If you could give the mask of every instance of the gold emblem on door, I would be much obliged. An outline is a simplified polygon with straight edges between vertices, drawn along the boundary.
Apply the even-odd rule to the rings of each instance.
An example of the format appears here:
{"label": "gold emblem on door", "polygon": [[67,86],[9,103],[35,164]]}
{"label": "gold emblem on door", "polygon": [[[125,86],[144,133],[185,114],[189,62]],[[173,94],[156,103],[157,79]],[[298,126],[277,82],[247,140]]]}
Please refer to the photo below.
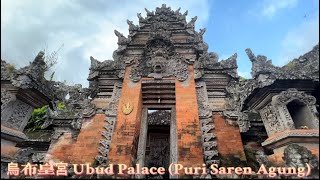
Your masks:
{"label": "gold emblem on door", "polygon": [[133,110],[133,105],[128,102],[128,103],[123,104],[122,108],[122,112],[126,115],[130,114]]}

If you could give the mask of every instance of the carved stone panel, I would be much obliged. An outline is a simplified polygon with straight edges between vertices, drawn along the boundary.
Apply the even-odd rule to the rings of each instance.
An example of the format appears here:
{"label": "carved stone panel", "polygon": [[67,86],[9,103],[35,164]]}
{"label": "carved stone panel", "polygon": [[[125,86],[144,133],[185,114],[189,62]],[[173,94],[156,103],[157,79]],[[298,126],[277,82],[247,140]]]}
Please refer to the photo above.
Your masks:
{"label": "carved stone panel", "polygon": [[316,98],[314,96],[306,94],[305,92],[292,88],[289,89],[285,91],[283,91],[278,95],[274,96],[272,99],[272,104],[279,114],[278,115],[286,129],[296,129],[293,119],[293,114],[290,114],[290,113],[287,106],[288,104],[293,102],[297,102],[304,106],[305,112],[300,116],[300,120],[298,121],[306,121],[306,123],[311,127],[307,127],[307,128],[314,129],[319,129],[319,119],[317,115],[318,113],[315,106],[316,102]]}
{"label": "carved stone panel", "polygon": [[6,90],[2,89],[1,90],[1,113],[2,111],[6,106],[9,102],[16,100],[16,99],[15,95]]}
{"label": "carved stone panel", "polygon": [[105,131],[103,131],[101,135],[105,138],[100,141],[100,144],[98,148],[99,154],[100,155],[97,155],[95,159],[99,162],[100,165],[106,165],[107,161],[108,153],[110,149],[109,146],[111,142],[114,126],[115,124],[119,100],[121,93],[121,84],[115,82],[114,86],[111,99],[109,104],[105,111],[106,117],[105,122],[106,120],[106,125],[104,125]]}
{"label": "carved stone panel", "polygon": [[314,97],[296,89],[288,89],[273,97],[271,103],[268,104],[263,108],[259,111],[267,132],[268,136],[270,136],[275,133],[282,132],[282,131],[296,129],[294,121],[288,109],[287,105],[294,101],[301,103],[304,107],[306,109],[305,114],[299,115],[299,121],[305,121],[311,127],[305,127],[312,129],[319,129],[319,120],[317,116],[316,117],[317,111],[315,105],[316,101],[315,97]]}
{"label": "carved stone panel", "polygon": [[171,112],[169,111],[163,110],[159,110],[155,112],[149,114],[147,118],[148,118],[148,125],[170,125],[171,116]]}
{"label": "carved stone panel", "polygon": [[1,112],[1,124],[3,124],[7,126],[8,127],[20,130],[23,130],[31,116],[32,112],[34,108],[31,106],[19,100],[15,100],[17,101],[12,101],[7,104],[3,109]]}
{"label": "carved stone panel", "polygon": [[260,114],[266,130],[268,135],[269,136],[273,134],[281,131],[284,130],[283,123],[282,123],[280,118],[277,112],[279,110],[274,109],[274,107],[270,104],[264,107],[264,108],[260,110]]}
{"label": "carved stone panel", "polygon": [[197,99],[199,116],[202,134],[202,139],[204,154],[203,154],[206,165],[209,166],[212,164],[219,164],[217,147],[217,142],[215,138],[216,137],[214,133],[212,131],[215,127],[213,123],[212,115],[212,111],[209,106],[208,101],[208,97],[207,92],[206,83],[202,81],[197,81],[196,86]]}

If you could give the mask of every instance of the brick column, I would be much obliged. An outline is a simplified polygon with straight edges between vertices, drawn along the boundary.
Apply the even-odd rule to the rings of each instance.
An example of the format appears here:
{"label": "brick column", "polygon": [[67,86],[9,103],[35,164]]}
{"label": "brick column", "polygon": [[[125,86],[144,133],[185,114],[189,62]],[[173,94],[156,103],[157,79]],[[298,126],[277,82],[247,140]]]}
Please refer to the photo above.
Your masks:
{"label": "brick column", "polygon": [[198,112],[197,98],[193,71],[193,67],[189,65],[189,70],[191,75],[186,81],[182,82],[176,80],[176,124],[178,144],[178,163],[182,164],[189,167],[194,167],[198,166],[201,167],[203,163],[203,153],[201,139],[201,133]]}
{"label": "brick column", "polygon": [[229,156],[229,155],[237,157],[244,161],[246,160],[246,158],[240,132],[239,127],[228,124],[228,123],[222,115],[218,114],[214,114],[213,116],[215,128],[214,133],[216,134],[219,154],[223,157]]}
{"label": "brick column", "polygon": [[[137,83],[133,83],[129,78],[129,74],[131,70],[130,66],[126,70],[124,79],[122,87],[121,96],[119,100],[119,104],[117,113],[117,117],[110,147],[110,151],[108,157],[109,163],[116,164],[125,164],[130,167],[135,158],[136,154],[138,141],[138,137],[140,132],[141,114],[142,108],[141,80]],[[126,115],[122,112],[123,105],[128,103],[133,106],[133,110],[130,114]]]}

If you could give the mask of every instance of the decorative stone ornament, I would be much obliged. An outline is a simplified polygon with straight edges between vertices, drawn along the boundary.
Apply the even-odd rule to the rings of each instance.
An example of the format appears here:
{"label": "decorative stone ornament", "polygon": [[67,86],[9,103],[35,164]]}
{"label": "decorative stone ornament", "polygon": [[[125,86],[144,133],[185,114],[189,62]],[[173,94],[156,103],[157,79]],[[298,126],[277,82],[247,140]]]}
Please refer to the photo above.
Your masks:
{"label": "decorative stone ornament", "polygon": [[122,109],[122,111],[125,115],[129,115],[133,110],[133,105],[131,103],[127,102],[128,103],[123,104]]}

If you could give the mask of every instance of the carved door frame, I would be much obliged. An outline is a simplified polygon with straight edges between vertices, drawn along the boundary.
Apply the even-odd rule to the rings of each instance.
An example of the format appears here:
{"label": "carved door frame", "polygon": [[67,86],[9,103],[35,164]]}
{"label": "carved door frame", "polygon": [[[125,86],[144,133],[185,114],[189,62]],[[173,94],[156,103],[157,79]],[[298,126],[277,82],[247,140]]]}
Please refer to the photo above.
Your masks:
{"label": "carved door frame", "polygon": [[[145,163],[145,156],[147,140],[148,124],[147,118],[148,116],[148,109],[159,109],[159,107],[147,106],[146,106],[142,108],[142,113],[141,126],[138,145],[137,155],[137,159],[136,163],[141,165],[140,166],[140,167],[144,167]],[[169,164],[173,163],[176,164],[178,159],[178,153],[176,125],[176,113],[175,106],[166,106],[160,108],[170,109],[171,111],[170,132],[170,143],[169,141],[170,147],[170,160]],[[141,175],[136,175],[136,178],[145,178],[145,176]],[[174,176],[170,175],[170,178],[177,178],[177,176]],[[168,171],[167,168],[166,171]]]}

